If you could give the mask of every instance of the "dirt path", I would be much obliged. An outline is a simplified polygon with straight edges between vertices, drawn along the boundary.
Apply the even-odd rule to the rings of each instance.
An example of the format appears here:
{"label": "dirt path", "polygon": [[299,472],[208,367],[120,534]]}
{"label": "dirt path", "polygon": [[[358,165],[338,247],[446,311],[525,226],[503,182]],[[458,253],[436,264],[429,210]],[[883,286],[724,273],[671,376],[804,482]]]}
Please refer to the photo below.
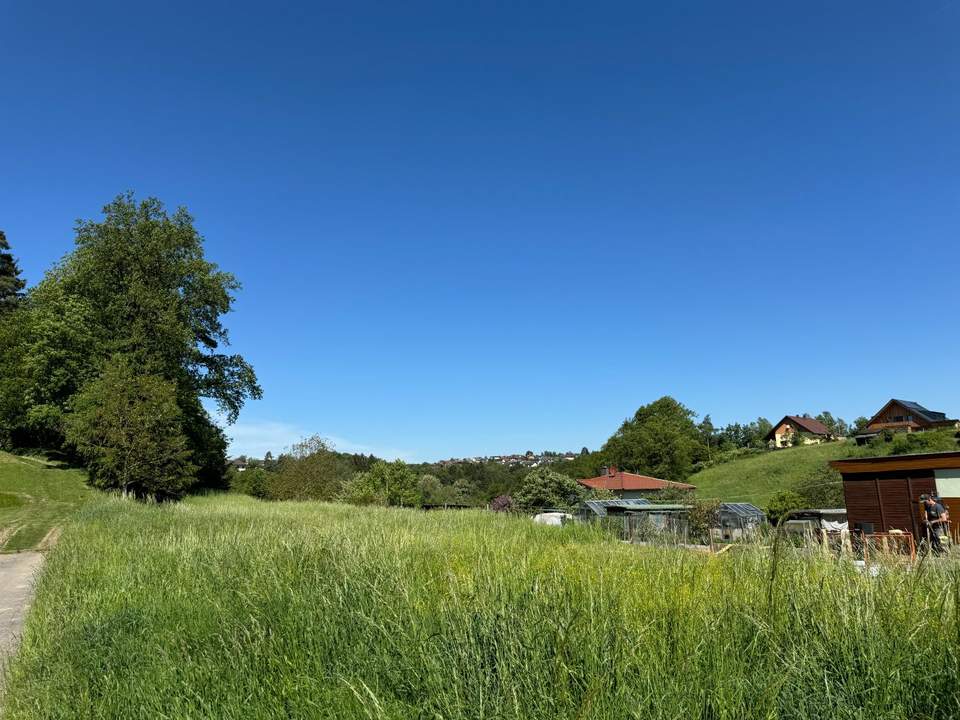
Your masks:
{"label": "dirt path", "polygon": [[16,649],[24,619],[32,596],[34,578],[43,561],[43,554],[35,552],[24,552],[13,554],[0,554],[0,670]]}

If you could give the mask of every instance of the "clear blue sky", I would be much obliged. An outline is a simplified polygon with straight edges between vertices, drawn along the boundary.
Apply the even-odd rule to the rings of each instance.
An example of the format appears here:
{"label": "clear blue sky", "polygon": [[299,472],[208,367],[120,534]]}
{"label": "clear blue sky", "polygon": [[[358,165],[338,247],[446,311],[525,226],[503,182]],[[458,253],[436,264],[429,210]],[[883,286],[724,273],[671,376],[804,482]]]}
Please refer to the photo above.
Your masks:
{"label": "clear blue sky", "polygon": [[235,348],[254,363],[266,392],[231,430],[235,450],[261,454],[313,431],[334,438],[340,447],[416,459],[530,450],[595,448],[638,406],[668,393],[719,423],[826,409],[852,420],[896,395],[959,415],[957,281],[960,264],[960,5],[937,2],[377,3],[308,4],[164,3],[154,5],[10,2],[0,12],[0,220],[30,282],[71,247],[74,219],[95,216],[107,201],[126,188],[190,209],[207,241],[207,255],[245,283],[229,323]]}

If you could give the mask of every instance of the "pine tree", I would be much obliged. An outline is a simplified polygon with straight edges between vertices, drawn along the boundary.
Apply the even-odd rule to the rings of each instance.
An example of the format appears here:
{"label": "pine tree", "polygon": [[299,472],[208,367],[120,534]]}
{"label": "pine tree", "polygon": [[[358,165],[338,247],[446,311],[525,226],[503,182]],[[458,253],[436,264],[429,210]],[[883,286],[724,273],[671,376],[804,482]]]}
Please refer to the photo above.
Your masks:
{"label": "pine tree", "polygon": [[20,278],[20,270],[16,261],[10,252],[10,247],[4,232],[0,229],[0,314],[8,311],[18,302],[20,295],[26,284],[24,280]]}

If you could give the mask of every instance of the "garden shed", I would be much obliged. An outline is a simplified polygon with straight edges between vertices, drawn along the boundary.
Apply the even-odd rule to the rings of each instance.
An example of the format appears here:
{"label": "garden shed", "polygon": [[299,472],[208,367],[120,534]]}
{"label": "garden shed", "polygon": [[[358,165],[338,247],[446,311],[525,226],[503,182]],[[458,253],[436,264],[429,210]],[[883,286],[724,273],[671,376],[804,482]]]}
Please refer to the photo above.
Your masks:
{"label": "garden shed", "polygon": [[[841,473],[845,499],[851,529],[867,535],[897,531],[911,533],[916,541],[920,541],[925,533],[924,515],[919,498],[923,493],[938,496],[953,518],[960,516],[960,451],[946,452],[850,459],[833,461],[829,464]],[[957,523],[953,523],[951,534],[955,542],[960,540],[957,534]]]}
{"label": "garden shed", "polygon": [[735,541],[750,536],[766,523],[766,515],[761,509],[750,503],[721,503],[717,511],[716,527],[711,528],[711,538],[715,541]]}
{"label": "garden shed", "polygon": [[647,499],[638,498],[631,499],[588,500],[582,503],[577,514],[578,518],[585,521],[589,521],[599,518],[605,518],[611,515],[621,515],[651,504]]}
{"label": "garden shed", "polygon": [[585,501],[578,509],[577,515],[580,520],[588,522],[598,522],[617,534],[621,539],[629,541],[648,541],[658,539],[669,539],[685,543],[689,535],[689,513],[692,506],[679,504],[654,504],[645,499],[594,500]]}

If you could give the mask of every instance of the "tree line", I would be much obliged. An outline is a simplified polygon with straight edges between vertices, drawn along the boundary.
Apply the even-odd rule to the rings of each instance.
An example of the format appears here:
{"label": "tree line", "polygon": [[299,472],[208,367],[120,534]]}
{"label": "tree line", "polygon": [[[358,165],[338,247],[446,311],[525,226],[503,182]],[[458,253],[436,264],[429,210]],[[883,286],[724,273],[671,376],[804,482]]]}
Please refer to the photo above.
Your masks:
{"label": "tree line", "polygon": [[236,278],[205,258],[202,238],[185,208],[169,213],[155,197],[139,201],[129,192],[105,205],[101,219],[77,221],[73,250],[48,270],[41,280],[27,291],[5,235],[0,240],[0,445],[8,449],[39,448],[85,464],[93,486],[162,499],[177,498],[195,487],[225,487],[227,439],[202,403],[212,400],[228,423],[234,422],[246,400],[262,396],[254,370],[240,355],[225,352],[230,340],[221,318],[229,311],[240,285]]}
{"label": "tree line", "polygon": [[[245,459],[247,470],[230,474],[233,489],[267,499],[313,499],[368,504],[415,506],[489,506],[500,509],[570,508],[590,495],[576,480],[599,475],[605,466],[617,465],[620,469],[680,482],[707,465],[766,450],[771,423],[763,417],[747,423],[734,423],[715,429],[708,414],[698,423],[695,412],[667,395],[639,409],[618,428],[597,452],[586,450],[572,460],[561,460],[536,469],[506,466],[496,462],[452,464],[406,464],[400,461],[389,462],[370,456],[339,453],[320,437],[306,439],[275,460],[270,454],[262,461]],[[820,477],[804,483],[812,488],[821,486]]]}

